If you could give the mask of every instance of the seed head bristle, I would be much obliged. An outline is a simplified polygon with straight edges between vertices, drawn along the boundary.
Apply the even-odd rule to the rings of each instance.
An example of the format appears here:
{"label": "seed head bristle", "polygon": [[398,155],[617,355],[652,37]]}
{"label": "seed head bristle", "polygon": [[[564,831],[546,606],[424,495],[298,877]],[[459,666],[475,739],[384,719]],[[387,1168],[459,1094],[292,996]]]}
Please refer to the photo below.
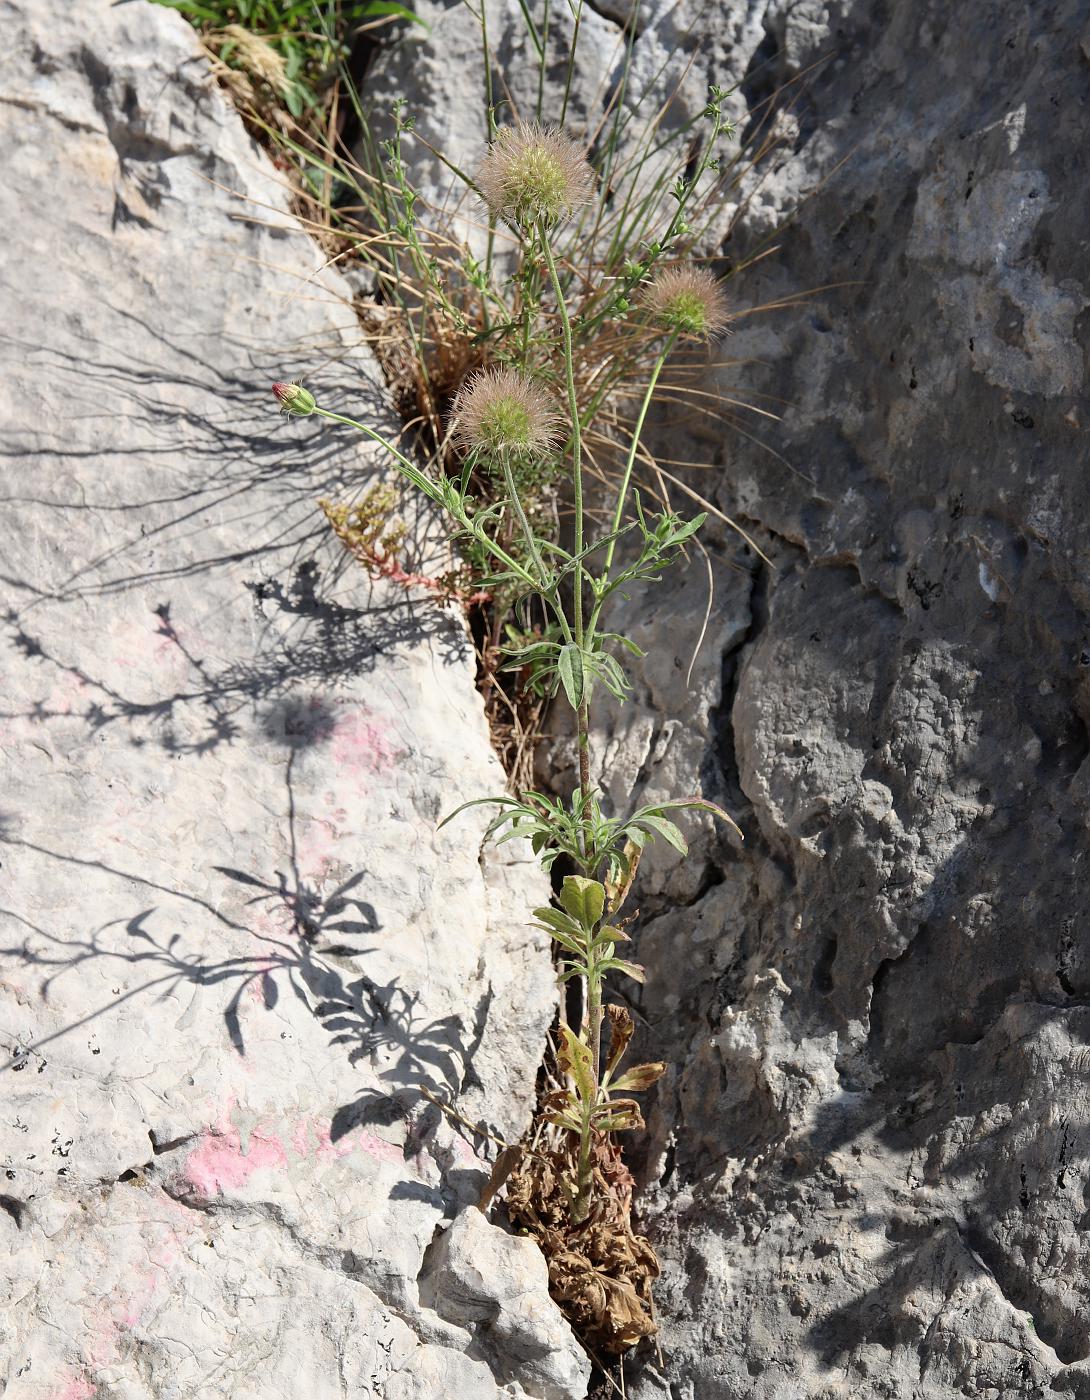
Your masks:
{"label": "seed head bristle", "polygon": [[661,269],[643,290],[641,296],[642,304],[654,320],[679,334],[707,338],[724,329],[730,319],[727,299],[720,283],[708,269],[690,265]]}
{"label": "seed head bristle", "polygon": [[496,216],[522,226],[541,221],[551,225],[569,217],[593,198],[596,186],[594,172],[581,148],[560,130],[531,123],[499,130],[477,173],[476,181],[491,212]]}
{"label": "seed head bristle", "polygon": [[456,397],[453,407],[455,421],[454,442],[463,451],[477,451],[489,458],[504,457],[523,460],[545,457],[558,441],[563,421],[551,396],[524,374],[510,367],[491,367],[477,372],[468,379]]}

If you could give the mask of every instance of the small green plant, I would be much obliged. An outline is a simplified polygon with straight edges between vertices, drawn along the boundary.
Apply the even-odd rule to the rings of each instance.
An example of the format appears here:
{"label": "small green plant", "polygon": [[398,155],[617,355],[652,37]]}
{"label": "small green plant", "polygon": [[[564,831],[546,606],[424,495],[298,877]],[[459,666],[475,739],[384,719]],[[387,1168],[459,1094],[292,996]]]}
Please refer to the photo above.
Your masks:
{"label": "small green plant", "polygon": [[[433,474],[462,474],[465,440],[447,432],[450,402],[481,367],[511,366],[568,400],[552,352],[563,328],[535,218],[521,220],[518,232],[494,212],[504,193],[495,180],[535,181],[541,213],[560,213],[558,201],[572,195],[571,216],[552,252],[567,304],[574,395],[581,421],[581,465],[591,489],[621,475],[661,504],[684,497],[739,529],[677,471],[707,463],[657,460],[642,441],[647,379],[659,356],[657,394],[665,409],[726,422],[749,439],[775,414],[766,407],[705,391],[706,355],[683,353],[694,337],[684,314],[670,347],[636,307],[649,276],[682,262],[686,278],[723,236],[722,208],[743,211],[760,163],[777,143],[770,102],[752,121],[746,148],[730,154],[724,144],[733,134],[723,87],[710,87],[705,108],[680,115],[677,89],[663,92],[663,75],[672,66],[687,71],[688,34],[679,27],[656,74],[637,74],[633,61],[642,8],[633,3],[609,64],[618,77],[586,139],[587,158],[564,170],[564,143],[553,149],[559,182],[524,143],[529,134],[547,148],[546,115],[566,115],[581,47],[583,0],[572,0],[570,55],[558,74],[555,64],[556,7],[520,4],[503,23],[524,29],[526,53],[534,66],[532,110],[517,112],[505,81],[496,82],[496,48],[486,7],[468,0],[461,5],[481,33],[481,133],[495,148],[474,177],[422,133],[405,101],[378,112],[367,103],[365,66],[387,41],[402,43],[429,30],[409,0],[158,0],[186,12],[202,34],[221,80],[288,181],[294,210],[334,265],[367,269],[374,289],[352,302],[417,456]],[[515,630],[527,643],[555,641],[556,624],[537,614],[515,617],[511,587],[476,588],[462,580],[453,595],[466,601],[492,737],[515,792],[530,783],[545,708],[533,668],[504,664],[504,639]],[[559,539],[568,508],[555,469],[561,455],[514,459],[510,466],[526,516],[540,536]],[[431,206],[411,185],[413,145],[439,159],[451,178],[444,206]],[[498,543],[521,563],[525,548],[518,522],[509,510],[498,518]],[[472,468],[470,485],[477,502],[487,505],[504,476],[483,466]],[[491,203],[470,253],[465,214],[483,192]],[[469,573],[487,571],[488,552],[468,532],[461,544]],[[760,244],[730,270],[734,277],[769,250]]]}
{"label": "small green plant", "polygon": [[[615,1353],[654,1329],[649,1310],[650,1248],[644,1240],[626,1256],[641,1283],[617,1275],[629,1266],[614,1259],[613,1279],[629,1306],[593,1309],[594,1259],[577,1253],[607,1218],[601,1249],[616,1251],[618,1239],[633,1237],[613,1135],[643,1126],[635,1094],[652,1086],[664,1065],[621,1066],[633,1028],[626,1011],[603,1004],[604,983],[611,974],[643,981],[643,971],[619,951],[627,940],[622,913],[643,848],[660,839],[685,855],[687,845],[674,817],[686,809],[702,809],[729,823],[728,814],[697,795],[606,815],[591,783],[590,710],[600,686],[622,702],[630,690],[623,657],[640,652],[631,640],[607,628],[611,602],[637,584],[653,583],[684,554],[705,520],[647,504],[633,486],[633,474],[648,410],[671,352],[681,340],[705,339],[724,327],[728,315],[721,288],[709,271],[685,265],[656,266],[659,256],[624,277],[625,297],[608,278],[582,293],[583,321],[573,324],[560,252],[564,230],[582,216],[597,217],[597,181],[579,146],[559,132],[530,125],[496,134],[476,179],[492,218],[509,226],[523,254],[503,288],[482,281],[482,296],[496,307],[526,286],[528,267],[541,272],[533,294],[495,334],[494,363],[472,374],[454,400],[442,430],[458,451],[453,470],[414,461],[374,428],[326,409],[299,383],[273,386],[283,412],[351,425],[381,445],[404,480],[444,512],[465,545],[465,558],[488,561],[476,589],[509,597],[516,617],[538,619],[536,628],[510,629],[501,663],[528,673],[531,687],[571,707],[578,739],[579,781],[566,800],[532,790],[473,799],[444,820],[480,803],[497,807],[487,833],[501,842],[526,837],[544,868],[559,880],[556,905],[536,909],[533,916],[559,947],[561,980],[582,988],[579,1025],[560,1024],[557,1060],[562,1082],[541,1107],[555,1137],[543,1174],[540,1152],[511,1193],[527,1201],[520,1217],[536,1232],[549,1256],[554,1288],[584,1332]],[[653,347],[638,410],[603,516],[605,528],[594,529],[585,488],[585,435],[596,408],[579,393],[578,357],[591,342],[586,316],[622,347],[627,337]],[[524,501],[525,472],[532,467],[547,468],[571,499],[571,528],[566,540],[536,528]],[[550,1196],[550,1224],[542,1225],[543,1196]],[[570,1261],[588,1257],[582,1276]],[[368,550],[380,534],[364,532]]]}
{"label": "small green plant", "polygon": [[154,0],[159,4],[183,13],[201,32],[223,80],[237,102],[257,114],[275,118],[277,106],[282,104],[295,121],[320,122],[325,105],[323,90],[348,56],[350,36],[397,19],[422,23],[408,5],[391,0],[268,0]]}

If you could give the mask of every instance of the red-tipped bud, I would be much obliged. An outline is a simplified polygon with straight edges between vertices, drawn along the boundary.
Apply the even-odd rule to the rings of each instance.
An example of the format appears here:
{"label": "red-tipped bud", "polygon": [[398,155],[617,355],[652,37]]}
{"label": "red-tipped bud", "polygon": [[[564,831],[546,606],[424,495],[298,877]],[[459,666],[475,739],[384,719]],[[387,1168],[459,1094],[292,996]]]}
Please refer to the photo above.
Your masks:
{"label": "red-tipped bud", "polygon": [[291,415],[304,416],[312,414],[316,408],[316,402],[311,393],[297,383],[276,382],[273,386],[273,392],[281,407],[281,412]]}

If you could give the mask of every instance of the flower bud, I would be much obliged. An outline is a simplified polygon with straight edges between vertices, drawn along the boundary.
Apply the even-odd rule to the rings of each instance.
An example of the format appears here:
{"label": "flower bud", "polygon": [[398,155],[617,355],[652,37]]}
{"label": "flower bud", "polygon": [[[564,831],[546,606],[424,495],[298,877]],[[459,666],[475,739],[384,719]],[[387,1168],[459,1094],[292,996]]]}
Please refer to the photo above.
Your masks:
{"label": "flower bud", "polygon": [[315,412],[316,402],[312,394],[298,383],[276,382],[273,386],[273,392],[281,407],[281,412],[296,416],[307,416]]}

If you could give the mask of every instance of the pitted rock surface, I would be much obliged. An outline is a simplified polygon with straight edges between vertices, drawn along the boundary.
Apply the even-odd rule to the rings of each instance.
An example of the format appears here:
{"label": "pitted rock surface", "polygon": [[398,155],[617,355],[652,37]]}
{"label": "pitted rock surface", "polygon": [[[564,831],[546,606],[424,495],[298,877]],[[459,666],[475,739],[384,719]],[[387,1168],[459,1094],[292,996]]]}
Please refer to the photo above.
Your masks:
{"label": "pitted rock surface", "polygon": [[[380,377],[360,342],[345,288],[291,216],[282,184],[215,88],[193,33],[177,14],[139,1],[66,6],[2,3],[3,247],[4,692],[0,739],[3,758],[0,1190],[7,1259],[0,1310],[0,1379],[12,1400],[193,1396],[565,1397],[585,1391],[589,1365],[548,1295],[542,1262],[481,1218],[475,1236],[492,1269],[480,1288],[523,1351],[500,1355],[470,1315],[443,1316],[420,1297],[429,1251],[487,1177],[482,1138],[455,1129],[419,1092],[420,1084],[502,1137],[523,1131],[556,994],[548,951],[526,916],[544,892],[531,861],[480,857],[482,821],[471,816],[437,834],[437,820],[460,801],[503,788],[473,683],[472,654],[457,618],[365,578],[332,544],[315,502],[354,494],[377,470],[354,434],[276,417],[271,381],[306,374],[330,406],[386,423]],[[422,555],[443,550],[427,520],[412,520]]]}
{"label": "pitted rock surface", "polygon": [[672,1062],[651,1109],[653,1136],[642,1162],[645,1220],[662,1256],[663,1368],[649,1356],[628,1394],[694,1400],[1090,1396],[1086,1218],[1090,1155],[1087,848],[1090,792],[1086,363],[1090,253],[1081,207],[1090,101],[1085,8],[1078,5],[947,7],[856,4],[765,6],[761,84],[744,52],[718,70],[758,97],[813,66],[796,103],[797,139],[767,163],[763,192],[724,248],[726,271],[759,246],[771,219],[792,214],[776,255],[738,279],[733,294],[745,308],[825,286],[800,310],[742,320],[721,357],[751,362],[708,371],[729,394],[774,395],[785,405],[778,429],[740,421],[784,460],[735,432],[692,442],[692,455],[720,463],[716,502],[753,532],[776,567],[724,545],[746,572],[722,578],[691,687],[683,685],[707,597],[704,565],[631,611],[662,655],[637,678],[642,712],[603,719],[599,750],[635,776],[635,793],[701,786],[742,820],[745,844],[695,825],[692,862],[647,869],[636,955],[646,966],[644,1055]]}
{"label": "pitted rock surface", "polygon": [[[612,623],[646,647],[630,708],[597,699],[596,770],[615,808],[701,790],[740,818],[744,845],[703,818],[689,823],[690,860],[659,851],[643,863],[635,956],[647,966],[638,1057],[672,1063],[649,1106],[652,1134],[639,1153],[645,1222],[664,1260],[658,1295],[664,1362],[649,1354],[627,1368],[628,1393],[642,1400],[805,1400],[1090,1395],[1086,1214],[1090,1159],[1090,949],[1085,871],[1090,793],[1090,616],[1086,458],[1090,248],[1082,209],[1090,106],[1090,34],[1084,5],[899,6],[876,0],[726,2],[709,12],[688,3],[641,6],[633,73],[685,74],[675,118],[693,116],[708,81],[730,86],[744,139],[774,129],[781,142],[723,202],[718,269],[727,274],[773,240],[779,250],[728,284],[738,310],[778,301],[780,311],[743,317],[708,366],[708,387],[782,413],[778,425],[737,409],[721,430],[663,414],[666,455],[712,464],[690,480],[756,537],[772,568],[713,523],[706,532],[716,593],[699,654],[709,578],[704,564],[634,599]],[[587,46],[577,90],[611,92],[611,46]],[[572,745],[561,740],[548,755],[558,790],[573,779]],[[601,6],[594,12],[622,22],[628,7]]]}

